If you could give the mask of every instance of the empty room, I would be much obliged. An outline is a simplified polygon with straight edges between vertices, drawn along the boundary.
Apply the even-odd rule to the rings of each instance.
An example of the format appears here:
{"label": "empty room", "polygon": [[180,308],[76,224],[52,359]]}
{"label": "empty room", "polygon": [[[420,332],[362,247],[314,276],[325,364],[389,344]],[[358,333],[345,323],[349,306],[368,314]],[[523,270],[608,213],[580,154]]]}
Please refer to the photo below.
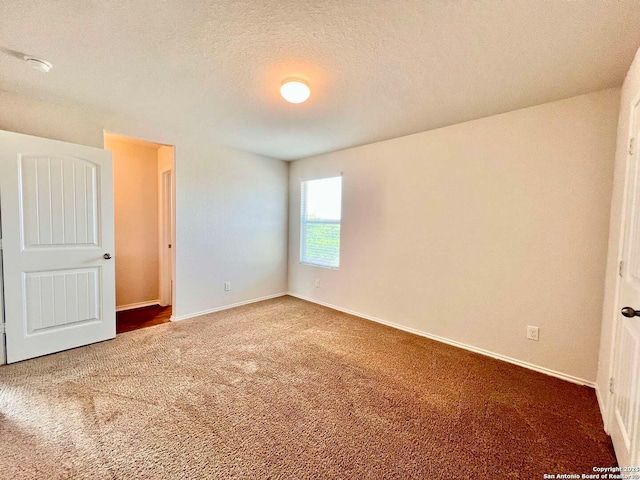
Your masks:
{"label": "empty room", "polygon": [[0,479],[492,479],[640,479],[640,0],[387,1],[343,0],[4,1],[0,2]]}

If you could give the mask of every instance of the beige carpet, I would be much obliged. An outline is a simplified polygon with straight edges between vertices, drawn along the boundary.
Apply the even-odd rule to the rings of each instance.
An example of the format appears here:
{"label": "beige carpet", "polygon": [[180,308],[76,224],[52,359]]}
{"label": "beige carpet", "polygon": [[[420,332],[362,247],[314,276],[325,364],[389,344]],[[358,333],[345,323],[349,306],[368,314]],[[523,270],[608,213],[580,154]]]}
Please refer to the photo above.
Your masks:
{"label": "beige carpet", "polygon": [[120,335],[114,340],[0,368],[0,477],[9,479],[252,478],[389,478],[484,479],[507,478],[540,479],[543,473],[588,473],[592,467],[616,465],[611,445],[603,431],[594,391],[289,297],[276,299],[177,323],[165,324]]}

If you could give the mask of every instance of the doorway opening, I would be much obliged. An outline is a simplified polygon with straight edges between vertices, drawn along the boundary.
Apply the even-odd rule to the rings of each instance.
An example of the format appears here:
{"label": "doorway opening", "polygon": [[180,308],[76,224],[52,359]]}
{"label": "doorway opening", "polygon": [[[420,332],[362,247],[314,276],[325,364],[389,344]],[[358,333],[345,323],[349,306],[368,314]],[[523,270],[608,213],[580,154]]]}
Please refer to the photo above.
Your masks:
{"label": "doorway opening", "polygon": [[108,133],[104,134],[104,148],[112,152],[114,181],[115,267],[116,301],[116,332],[121,333],[170,321],[173,306],[175,273],[175,201],[174,146]]}

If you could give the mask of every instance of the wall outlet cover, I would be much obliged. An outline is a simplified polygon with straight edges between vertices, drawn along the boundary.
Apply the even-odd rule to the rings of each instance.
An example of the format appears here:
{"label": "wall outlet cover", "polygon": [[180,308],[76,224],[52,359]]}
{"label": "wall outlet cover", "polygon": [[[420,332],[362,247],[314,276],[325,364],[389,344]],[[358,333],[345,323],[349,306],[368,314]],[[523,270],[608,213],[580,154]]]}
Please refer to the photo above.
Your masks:
{"label": "wall outlet cover", "polygon": [[527,326],[527,339],[538,341],[539,339],[539,328],[535,326]]}

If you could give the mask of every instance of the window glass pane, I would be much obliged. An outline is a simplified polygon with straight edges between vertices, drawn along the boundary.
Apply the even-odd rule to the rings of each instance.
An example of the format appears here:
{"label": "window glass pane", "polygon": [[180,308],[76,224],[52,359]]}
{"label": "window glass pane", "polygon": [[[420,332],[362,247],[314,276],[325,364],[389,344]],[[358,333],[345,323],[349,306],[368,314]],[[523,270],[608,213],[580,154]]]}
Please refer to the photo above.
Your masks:
{"label": "window glass pane", "polygon": [[308,263],[336,268],[339,266],[340,230],[340,224],[307,223],[305,229],[306,244],[303,250],[304,254],[302,259],[303,263]]}
{"label": "window glass pane", "polygon": [[339,266],[342,177],[331,178],[301,182],[301,247],[300,258],[301,262],[314,265],[335,268]]}
{"label": "window glass pane", "polygon": [[307,196],[307,219],[341,220],[341,189],[342,177],[332,178],[302,182],[306,184]]}

